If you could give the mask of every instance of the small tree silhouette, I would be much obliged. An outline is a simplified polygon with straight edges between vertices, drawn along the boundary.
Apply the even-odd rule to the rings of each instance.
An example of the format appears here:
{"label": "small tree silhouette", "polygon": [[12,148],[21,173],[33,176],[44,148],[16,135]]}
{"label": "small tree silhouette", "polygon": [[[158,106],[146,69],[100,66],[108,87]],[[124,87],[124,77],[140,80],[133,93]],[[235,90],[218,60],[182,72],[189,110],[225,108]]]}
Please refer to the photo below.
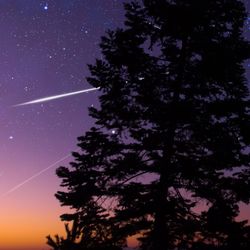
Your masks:
{"label": "small tree silhouette", "polygon": [[77,222],[77,220],[76,219],[73,223],[71,230],[69,227],[69,224],[65,224],[66,238],[55,235],[55,236],[54,240],[50,235],[46,237],[47,239],[47,244],[53,248],[55,250],[76,250],[81,249],[81,248],[78,241],[79,241],[79,237],[81,233],[81,231]]}

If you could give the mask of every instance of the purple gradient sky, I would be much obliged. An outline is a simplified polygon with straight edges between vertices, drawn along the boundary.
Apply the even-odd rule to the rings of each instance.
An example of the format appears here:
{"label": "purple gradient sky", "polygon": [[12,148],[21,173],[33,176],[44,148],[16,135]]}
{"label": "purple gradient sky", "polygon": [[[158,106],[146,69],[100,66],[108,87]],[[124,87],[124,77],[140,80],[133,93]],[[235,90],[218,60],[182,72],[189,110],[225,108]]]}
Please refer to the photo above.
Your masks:
{"label": "purple gradient sky", "polygon": [[[85,78],[89,73],[86,65],[101,56],[98,45],[101,36],[105,31],[122,25],[123,17],[122,0],[53,0],[48,1],[32,0],[0,0],[0,127],[0,229],[0,249],[45,247],[45,236],[50,233],[54,234],[63,230],[58,217],[63,212],[53,194],[59,189],[59,181],[55,175],[57,165],[6,196],[2,196],[11,189],[31,176],[54,163],[75,149],[76,137],[83,134],[93,122],[88,116],[88,106],[97,104],[97,92],[92,92],[44,103],[18,107],[11,107],[17,104],[39,98],[89,88]],[[244,207],[242,216],[250,218],[249,207]],[[249,23],[245,30],[246,36],[250,38],[250,18]],[[61,164],[65,164],[70,160],[66,160]],[[249,80],[249,69],[247,72]]]}

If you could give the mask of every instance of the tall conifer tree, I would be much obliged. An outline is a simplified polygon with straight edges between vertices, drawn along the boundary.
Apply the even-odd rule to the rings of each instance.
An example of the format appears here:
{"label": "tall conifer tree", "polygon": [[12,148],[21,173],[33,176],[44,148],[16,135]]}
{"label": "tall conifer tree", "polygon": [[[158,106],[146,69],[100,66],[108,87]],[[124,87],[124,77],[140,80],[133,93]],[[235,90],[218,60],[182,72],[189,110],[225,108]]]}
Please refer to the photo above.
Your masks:
{"label": "tall conifer tree", "polygon": [[[92,232],[94,236],[100,234],[107,222],[111,231],[108,237],[102,237],[103,242],[113,241],[121,247],[124,239],[130,235],[140,235],[140,245],[142,249],[153,250],[187,249],[212,249],[217,246],[221,249],[247,249],[249,245],[249,229],[245,222],[236,222],[240,202],[249,203],[250,193],[249,143],[250,139],[249,92],[243,64],[250,54],[249,43],[244,40],[242,32],[246,13],[243,2],[239,0],[144,0],[125,4],[126,14],[125,28],[107,32],[100,45],[104,58],[89,66],[92,76],[87,80],[93,87],[100,87],[100,109],[90,108],[90,115],[97,120],[94,127],[79,139],[80,153],[74,153],[75,160],[70,167],[60,167],[57,172],[67,190],[56,194],[62,205],[70,206],[75,209],[74,215],[80,216],[83,228]],[[72,217],[64,215],[65,220]]]}

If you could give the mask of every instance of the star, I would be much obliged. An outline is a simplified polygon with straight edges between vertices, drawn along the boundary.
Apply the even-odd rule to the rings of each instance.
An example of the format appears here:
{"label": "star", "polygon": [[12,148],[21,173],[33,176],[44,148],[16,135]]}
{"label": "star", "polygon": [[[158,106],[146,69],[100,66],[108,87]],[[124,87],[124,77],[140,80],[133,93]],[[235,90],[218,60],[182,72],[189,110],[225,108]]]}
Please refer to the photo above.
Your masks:
{"label": "star", "polygon": [[42,8],[47,11],[48,9],[48,4],[47,4]]}

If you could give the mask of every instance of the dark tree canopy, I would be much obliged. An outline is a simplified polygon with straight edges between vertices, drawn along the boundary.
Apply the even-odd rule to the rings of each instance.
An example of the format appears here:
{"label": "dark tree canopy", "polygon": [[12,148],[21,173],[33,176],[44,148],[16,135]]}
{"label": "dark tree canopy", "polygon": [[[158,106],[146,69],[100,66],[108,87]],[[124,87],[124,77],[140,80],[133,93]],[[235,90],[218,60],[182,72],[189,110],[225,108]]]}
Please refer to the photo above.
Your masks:
{"label": "dark tree canopy", "polygon": [[[100,87],[100,109],[90,107],[90,115],[96,119],[95,126],[83,136],[78,138],[80,152],[72,154],[75,158],[70,167],[61,167],[56,171],[67,191],[60,191],[56,195],[62,205],[69,206],[73,209],[73,214],[61,216],[65,221],[78,220],[80,224],[81,235],[92,242],[94,247],[123,248],[126,237],[138,234],[141,250],[203,249],[244,250],[249,249],[250,230],[246,221],[238,222],[239,202],[249,203],[250,193],[249,143],[250,139],[249,92],[243,64],[250,55],[250,45],[244,38],[242,33],[246,12],[241,0],[143,0],[142,3],[134,1],[125,4],[126,14],[125,28],[107,32],[100,45],[104,58],[89,66],[92,76],[87,80],[93,87]],[[84,245],[81,249],[92,249],[90,245]]]}

